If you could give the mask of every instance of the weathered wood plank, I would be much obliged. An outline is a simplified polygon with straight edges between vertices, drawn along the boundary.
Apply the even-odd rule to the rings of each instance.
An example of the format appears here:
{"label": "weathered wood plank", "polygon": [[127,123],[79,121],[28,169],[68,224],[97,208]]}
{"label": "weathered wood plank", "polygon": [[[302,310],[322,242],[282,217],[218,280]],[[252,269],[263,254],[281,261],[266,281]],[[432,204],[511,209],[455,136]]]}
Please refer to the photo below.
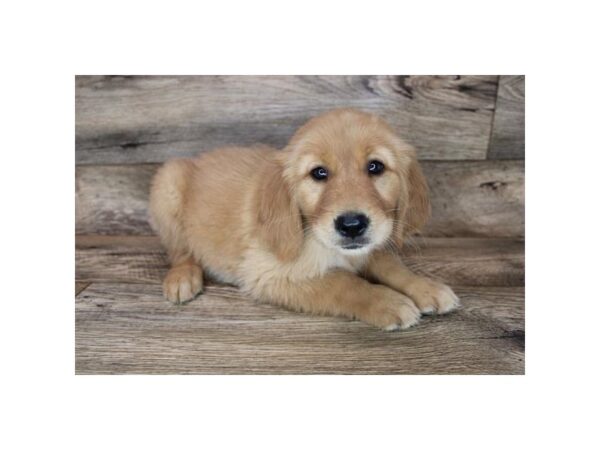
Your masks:
{"label": "weathered wood plank", "polygon": [[489,159],[525,159],[525,76],[520,76],[501,76],[499,82],[498,95],[493,123],[492,132],[488,154]]}
{"label": "weathered wood plank", "polygon": [[[451,285],[486,286],[522,286],[524,282],[524,246],[523,241],[508,239],[452,238],[414,238],[403,250],[403,258],[406,264],[418,273],[437,278]],[[167,259],[157,237],[143,236],[76,236],[76,279],[81,281],[96,282],[156,283],[161,282],[167,270]]]}
{"label": "weathered wood plank", "polygon": [[424,318],[415,328],[395,333],[383,332],[361,323],[337,318],[317,317],[290,312],[270,305],[256,303],[243,297],[233,288],[209,286],[202,297],[182,307],[172,305],[162,299],[159,285],[107,284],[93,284],[76,298],[76,372],[80,374],[105,373],[140,373],[251,374],[310,374],[325,373],[350,374],[524,374],[523,288],[470,288],[456,289],[465,306],[449,316]]}
{"label": "weathered wood plank", "polygon": [[524,184],[524,161],[486,161],[465,163],[453,162],[424,163],[423,168],[430,187],[432,208],[432,216],[423,233],[432,236],[524,236],[524,209],[525,205]]}
{"label": "weathered wood plank", "polygon": [[100,166],[76,167],[76,234],[154,234],[148,222],[148,199],[151,179],[157,169],[156,165],[138,165],[134,166]]}
{"label": "weathered wood plank", "polygon": [[80,293],[87,287],[92,283],[89,282],[75,282],[75,294],[76,296]]}
{"label": "weathered wood plank", "polygon": [[[513,237],[524,236],[524,169],[522,161],[424,162],[423,168],[431,189],[433,215],[423,234],[434,236],[492,236]],[[148,223],[148,195],[151,178],[158,165],[125,165],[121,166],[78,166],[76,170],[76,234],[124,234],[145,235],[154,234]]]}
{"label": "weathered wood plank", "polygon": [[525,282],[525,265],[524,244],[523,240],[503,239],[468,238],[414,238],[404,248],[402,252],[403,260],[413,271],[420,274],[433,277],[452,285],[475,286],[523,286]]}
{"label": "weathered wood plank", "polygon": [[158,237],[152,236],[76,236],[76,280],[94,282],[156,283],[162,282],[168,268],[168,263],[166,255],[161,246]]}
{"label": "weathered wood plank", "polygon": [[418,148],[423,159],[486,159],[498,81],[498,76],[135,76],[77,76],[76,81],[76,160],[78,164],[120,164],[162,162],[172,157],[188,156],[223,145],[251,145],[260,143],[283,147],[296,129],[311,117],[336,107],[355,107],[382,115],[408,141]]}

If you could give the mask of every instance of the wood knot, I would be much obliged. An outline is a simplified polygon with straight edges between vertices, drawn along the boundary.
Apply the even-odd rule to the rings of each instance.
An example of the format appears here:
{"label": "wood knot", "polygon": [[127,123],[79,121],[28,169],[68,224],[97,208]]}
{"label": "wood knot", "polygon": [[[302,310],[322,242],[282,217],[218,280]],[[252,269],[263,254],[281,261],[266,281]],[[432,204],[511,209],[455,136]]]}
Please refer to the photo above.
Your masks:
{"label": "wood knot", "polygon": [[140,143],[134,142],[127,142],[120,145],[121,149],[126,150],[132,148],[136,148],[144,144]]}
{"label": "wood knot", "polygon": [[499,181],[491,181],[489,182],[485,182],[480,184],[479,187],[482,188],[494,190],[498,190],[498,189],[507,185],[507,183]]}
{"label": "wood knot", "polygon": [[397,93],[409,99],[413,99],[414,97],[413,93],[413,89],[410,83],[410,76],[396,76],[394,80],[395,81],[392,85],[393,90]]}

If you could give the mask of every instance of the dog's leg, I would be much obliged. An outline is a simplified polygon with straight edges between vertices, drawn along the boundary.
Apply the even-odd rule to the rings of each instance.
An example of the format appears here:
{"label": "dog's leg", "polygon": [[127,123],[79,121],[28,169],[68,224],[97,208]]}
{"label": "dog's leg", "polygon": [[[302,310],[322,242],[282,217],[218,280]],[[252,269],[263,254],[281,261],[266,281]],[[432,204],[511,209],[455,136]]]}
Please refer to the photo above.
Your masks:
{"label": "dog's leg", "polygon": [[408,296],[415,302],[421,312],[425,314],[437,312],[439,314],[447,313],[459,306],[459,300],[450,287],[426,277],[419,276],[410,271],[401,261],[398,256],[385,252],[376,252],[370,259],[366,269],[368,277]]}
{"label": "dog's leg", "polygon": [[189,160],[174,160],[168,162],[160,168],[153,180],[150,195],[150,214],[152,224],[167,251],[172,266],[165,278],[163,284],[164,297],[175,303],[182,303],[193,299],[202,289],[203,282],[201,266],[192,258],[185,236],[183,225],[184,193],[187,181],[191,176],[193,165]]}
{"label": "dog's leg", "polygon": [[185,256],[174,260],[171,268],[167,274],[163,282],[163,292],[165,297],[169,300],[177,304],[186,302],[191,300],[202,291],[203,285],[203,275],[201,267],[194,260],[191,256]]}
{"label": "dog's leg", "polygon": [[271,282],[253,291],[257,298],[295,310],[317,314],[339,316],[358,319],[386,330],[392,330],[400,328],[407,328],[417,323],[421,314],[410,298],[384,286],[371,283],[349,272],[337,271],[328,273],[323,277],[296,282],[285,281]]}

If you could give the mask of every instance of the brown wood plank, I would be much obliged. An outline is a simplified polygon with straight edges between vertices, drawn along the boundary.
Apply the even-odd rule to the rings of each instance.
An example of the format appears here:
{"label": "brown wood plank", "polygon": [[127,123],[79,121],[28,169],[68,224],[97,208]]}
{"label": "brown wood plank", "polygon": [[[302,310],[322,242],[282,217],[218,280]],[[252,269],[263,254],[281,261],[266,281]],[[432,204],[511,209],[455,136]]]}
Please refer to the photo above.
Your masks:
{"label": "brown wood plank", "polygon": [[402,250],[403,260],[407,266],[417,273],[438,279],[451,285],[476,286],[523,286],[525,282],[525,263],[524,244],[523,240],[503,239],[459,238],[413,238]]}
{"label": "brown wood plank", "polygon": [[163,300],[158,285],[110,284],[93,284],[76,298],[76,373],[81,374],[108,373],[199,374],[480,374],[524,374],[524,305],[522,288],[458,288],[464,307],[448,316],[424,318],[420,324],[406,331],[391,333],[378,330],[362,323],[337,318],[317,317],[291,312],[269,305],[256,303],[243,297],[233,287],[209,286],[202,297],[184,306],[174,306]]}
{"label": "brown wood plank", "polygon": [[76,296],[80,293],[87,287],[90,285],[90,282],[75,282],[75,294]]}
{"label": "brown wood plank", "polygon": [[418,148],[423,159],[486,159],[498,81],[498,76],[132,76],[77,76],[76,81],[76,160],[78,164],[120,164],[161,162],[172,157],[188,156],[223,145],[250,145],[260,143],[282,148],[297,128],[310,118],[330,109],[340,107],[354,107],[380,114],[408,141]]}
{"label": "brown wood plank", "polygon": [[103,236],[109,239],[100,239],[96,236],[78,236],[76,242],[76,279],[81,281],[100,282],[149,283],[158,283],[162,281],[168,268],[168,263],[166,254],[161,247],[157,237],[135,236],[123,238],[118,236],[116,240],[111,236]]}
{"label": "brown wood plank", "polygon": [[521,75],[519,76],[501,76],[499,82],[498,95],[494,117],[488,159],[525,159],[525,76]]}
{"label": "brown wood plank", "polygon": [[432,216],[424,231],[427,236],[493,236],[497,237],[524,236],[524,208],[525,204],[524,185],[524,161],[486,161],[484,162],[423,162],[423,168],[431,190]]}
{"label": "brown wood plank", "polygon": [[[414,238],[403,250],[403,258],[406,264],[418,273],[434,277],[451,285],[486,286],[522,286],[524,282],[524,246],[523,241],[508,239],[452,238]],[[144,236],[76,236],[76,279],[81,281],[96,282],[160,283],[167,269],[167,258],[156,237]]]}
{"label": "brown wood plank", "polygon": [[[433,215],[425,231],[426,236],[489,236],[516,237],[524,235],[524,167],[522,161],[491,161],[443,162],[423,161],[423,169],[430,185]],[[149,235],[154,233],[148,223],[147,209],[150,180],[158,165],[125,165],[121,166],[78,166],[76,170],[76,233],[81,234],[120,234]]]}

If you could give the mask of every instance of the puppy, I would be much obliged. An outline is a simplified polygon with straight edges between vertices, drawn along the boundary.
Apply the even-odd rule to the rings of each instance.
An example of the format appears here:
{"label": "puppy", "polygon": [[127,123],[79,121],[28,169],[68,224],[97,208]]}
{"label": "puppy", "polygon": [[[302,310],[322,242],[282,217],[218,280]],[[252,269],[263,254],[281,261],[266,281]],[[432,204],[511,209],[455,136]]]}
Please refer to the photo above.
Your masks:
{"label": "puppy", "polygon": [[204,273],[224,282],[236,285],[253,298],[299,311],[357,319],[386,330],[410,327],[418,322],[421,314],[449,312],[459,306],[458,298],[447,285],[414,274],[405,267],[396,253],[408,234],[421,229],[430,213],[427,185],[413,149],[399,138],[380,117],[356,110],[343,109],[332,111],[312,119],[297,131],[285,149],[280,151],[266,147],[246,148],[224,148],[201,154],[198,158],[167,161],[157,172],[151,187],[150,208],[152,223],[167,251],[172,266],[163,283],[165,297],[176,304],[189,301],[202,291]]}

